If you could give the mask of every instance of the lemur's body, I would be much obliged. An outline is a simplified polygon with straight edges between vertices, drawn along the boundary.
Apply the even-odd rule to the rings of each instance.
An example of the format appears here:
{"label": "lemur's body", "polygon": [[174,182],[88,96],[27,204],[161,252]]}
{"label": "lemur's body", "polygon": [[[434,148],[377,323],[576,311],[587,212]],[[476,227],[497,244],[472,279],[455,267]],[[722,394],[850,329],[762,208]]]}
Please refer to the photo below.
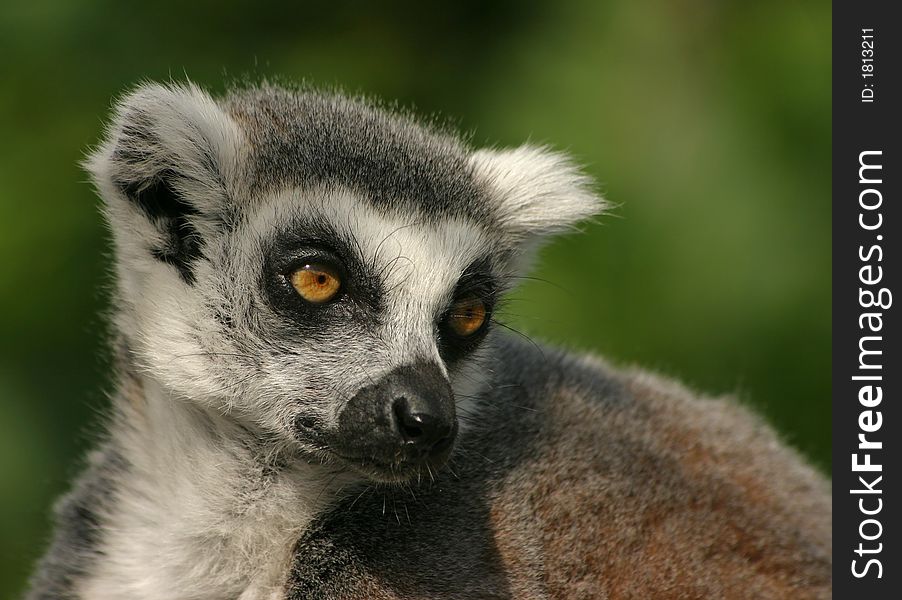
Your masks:
{"label": "lemur's body", "polygon": [[106,438],[72,493],[60,503],[58,535],[34,579],[31,598],[291,598],[583,598],[828,597],[830,592],[830,503],[826,481],[778,442],[770,430],[730,401],[696,398],[675,384],[521,342],[488,326],[498,297],[520,273],[540,238],[594,213],[598,206],[581,176],[560,156],[538,149],[472,152],[455,139],[364,103],[333,96],[266,88],[238,92],[218,104],[196,88],[145,86],[124,100],[106,142],[88,163],[105,203],[117,250],[119,383]]}

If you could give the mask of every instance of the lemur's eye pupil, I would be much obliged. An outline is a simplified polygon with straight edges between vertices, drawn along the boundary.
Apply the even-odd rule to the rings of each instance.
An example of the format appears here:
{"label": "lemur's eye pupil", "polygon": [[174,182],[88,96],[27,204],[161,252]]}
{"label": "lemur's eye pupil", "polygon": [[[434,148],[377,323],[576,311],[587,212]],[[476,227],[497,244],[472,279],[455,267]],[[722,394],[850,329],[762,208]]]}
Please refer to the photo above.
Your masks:
{"label": "lemur's eye pupil", "polygon": [[320,304],[327,302],[336,297],[341,286],[341,281],[338,275],[331,269],[323,265],[308,264],[290,274],[290,282],[299,295],[305,300],[311,303]]}
{"label": "lemur's eye pupil", "polygon": [[447,318],[448,325],[456,334],[464,337],[469,336],[475,333],[482,327],[486,320],[487,316],[487,310],[485,304],[480,300],[473,298],[466,298],[456,302],[451,308]]}

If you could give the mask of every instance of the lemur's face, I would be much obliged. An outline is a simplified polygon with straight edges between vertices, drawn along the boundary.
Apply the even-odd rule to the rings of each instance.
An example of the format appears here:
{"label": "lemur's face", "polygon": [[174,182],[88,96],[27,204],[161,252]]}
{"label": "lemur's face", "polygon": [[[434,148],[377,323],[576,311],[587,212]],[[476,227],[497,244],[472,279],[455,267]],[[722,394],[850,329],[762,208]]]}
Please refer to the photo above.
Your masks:
{"label": "lemur's face", "polygon": [[597,200],[584,190],[582,178],[560,156],[532,148],[503,152],[470,152],[458,140],[368,105],[338,97],[265,88],[240,92],[219,104],[195,88],[144,86],[122,102],[108,139],[88,163],[103,197],[117,247],[122,331],[135,360],[172,396],[230,417],[271,443],[294,446],[312,456],[380,481],[399,481],[444,463],[481,384],[480,357],[486,351],[496,305],[540,237],[597,211]]}
{"label": "lemur's face", "polygon": [[[341,187],[310,189],[293,188],[267,195],[233,232],[223,237],[208,281],[230,310],[227,325],[215,327],[229,357],[225,381],[249,377],[241,386],[249,418],[267,418],[266,429],[286,432],[308,449],[327,452],[329,456],[378,479],[406,478],[419,468],[438,468],[450,454],[458,429],[458,411],[466,413],[476,373],[469,366],[478,359],[480,345],[490,329],[492,313],[507,277],[505,266],[496,262],[505,250],[492,245],[489,233],[476,223],[460,218],[438,223],[418,215],[391,214],[378,210],[359,194]],[[242,314],[233,308],[243,304]]]}

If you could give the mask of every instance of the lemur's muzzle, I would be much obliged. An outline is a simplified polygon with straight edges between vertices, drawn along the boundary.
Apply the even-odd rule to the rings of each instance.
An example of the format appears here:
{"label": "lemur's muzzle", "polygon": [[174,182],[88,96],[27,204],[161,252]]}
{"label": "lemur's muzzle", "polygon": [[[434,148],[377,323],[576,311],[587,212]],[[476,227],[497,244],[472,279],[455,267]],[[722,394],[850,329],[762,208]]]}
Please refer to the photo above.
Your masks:
{"label": "lemur's muzzle", "polygon": [[436,468],[442,465],[450,454],[458,428],[453,393],[449,383],[435,363],[424,362],[397,368],[377,382],[360,390],[348,403],[339,417],[336,453],[362,466],[366,472],[377,478],[396,479],[408,478],[420,465]]}

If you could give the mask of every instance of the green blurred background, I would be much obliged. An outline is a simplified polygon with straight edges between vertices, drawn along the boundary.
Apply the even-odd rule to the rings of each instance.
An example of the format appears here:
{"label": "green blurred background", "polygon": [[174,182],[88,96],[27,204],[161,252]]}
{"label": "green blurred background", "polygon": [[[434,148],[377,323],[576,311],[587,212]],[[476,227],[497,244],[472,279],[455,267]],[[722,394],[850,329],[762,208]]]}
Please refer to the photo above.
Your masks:
{"label": "green blurred background", "polygon": [[190,78],[219,92],[235,77],[281,76],[385,96],[422,112],[448,115],[478,143],[513,145],[528,139],[568,150],[599,180],[601,189],[618,207],[610,217],[548,247],[537,275],[553,283],[530,282],[510,305],[508,320],[531,335],[603,353],[620,363],[641,363],[711,392],[735,392],[765,413],[790,441],[824,470],[830,467],[831,270],[830,205],[831,135],[831,15],[829,2],[786,1],[642,0],[545,2],[460,0],[426,10],[422,2],[124,2],[112,0],[5,1],[0,9],[0,324],[0,598],[16,596],[49,534],[48,512],[53,499],[65,489],[92,437],[90,425],[105,404],[104,312],[108,303],[108,246],[94,196],[77,164],[87,146],[97,141],[112,97],[141,79]]}

